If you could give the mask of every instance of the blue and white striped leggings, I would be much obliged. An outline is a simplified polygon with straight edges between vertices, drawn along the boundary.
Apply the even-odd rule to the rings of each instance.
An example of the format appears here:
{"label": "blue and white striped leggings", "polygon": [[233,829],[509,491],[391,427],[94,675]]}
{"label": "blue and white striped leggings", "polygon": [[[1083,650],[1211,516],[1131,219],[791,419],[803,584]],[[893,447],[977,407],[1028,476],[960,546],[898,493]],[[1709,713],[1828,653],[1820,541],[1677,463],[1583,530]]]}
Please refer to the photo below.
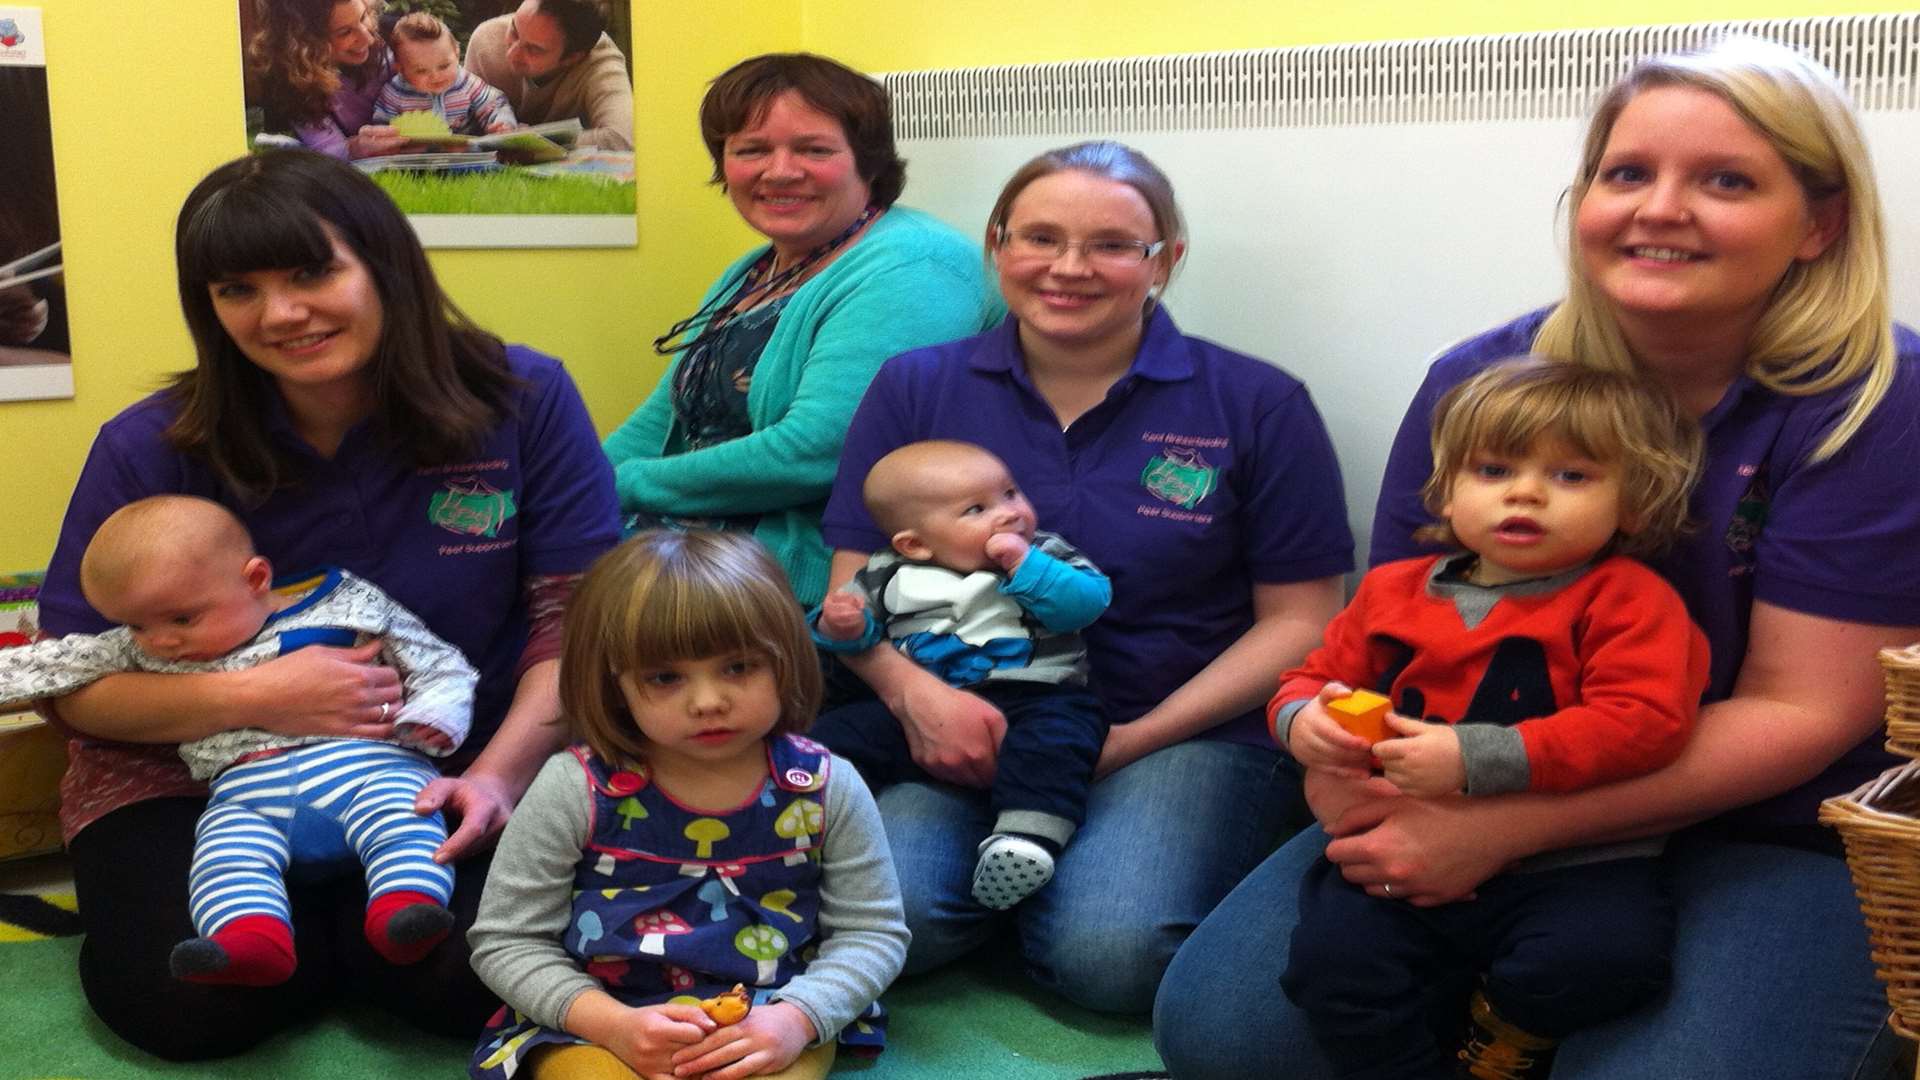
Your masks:
{"label": "blue and white striped leggings", "polygon": [[291,922],[285,875],[290,864],[321,864],[356,857],[365,868],[369,899],[398,890],[420,891],[446,904],[453,888],[453,868],[433,862],[432,855],[447,835],[442,815],[417,815],[412,807],[419,792],[439,774],[421,754],[392,744],[355,740],[342,740],[298,746],[265,758],[230,766],[213,778],[209,805],[198,821],[189,885],[191,914],[198,934],[208,937],[238,917],[263,914]]}

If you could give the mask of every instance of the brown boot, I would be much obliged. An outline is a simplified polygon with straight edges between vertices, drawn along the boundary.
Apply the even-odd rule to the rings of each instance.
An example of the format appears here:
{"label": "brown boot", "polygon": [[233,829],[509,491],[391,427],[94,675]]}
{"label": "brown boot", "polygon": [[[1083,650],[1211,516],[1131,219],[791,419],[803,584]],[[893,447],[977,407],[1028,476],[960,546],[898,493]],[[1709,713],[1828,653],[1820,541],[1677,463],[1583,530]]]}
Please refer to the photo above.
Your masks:
{"label": "brown boot", "polygon": [[1553,1053],[1558,1041],[1529,1033],[1504,1020],[1493,1011],[1482,992],[1476,990],[1470,1002],[1470,1025],[1462,1048],[1458,1053],[1458,1076],[1478,1080],[1546,1080],[1550,1072]]}

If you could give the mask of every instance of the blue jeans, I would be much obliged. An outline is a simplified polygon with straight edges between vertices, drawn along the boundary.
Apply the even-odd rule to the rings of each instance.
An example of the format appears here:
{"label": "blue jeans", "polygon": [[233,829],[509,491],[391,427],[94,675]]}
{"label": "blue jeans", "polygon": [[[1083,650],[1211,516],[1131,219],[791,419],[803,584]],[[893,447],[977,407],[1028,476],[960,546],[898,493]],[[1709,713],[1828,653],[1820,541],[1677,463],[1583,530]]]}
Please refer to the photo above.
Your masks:
{"label": "blue jeans", "polygon": [[1267,749],[1210,740],[1192,740],[1156,751],[1099,782],[1092,789],[1085,822],[1060,858],[1053,882],[1009,912],[990,911],[972,900],[971,881],[977,846],[992,830],[988,792],[945,784],[910,782],[885,789],[878,799],[901,886],[911,940],[905,971],[912,975],[944,965],[989,940],[1009,917],[1015,918],[1025,960],[1034,980],[1090,1010],[1142,1014],[1150,1009],[1162,973],[1182,941],[1303,812],[1297,774]]}
{"label": "blue jeans", "polygon": [[[1644,1008],[1566,1039],[1554,1063],[1555,1080],[1687,1077],[1691,1080],[1841,1080],[1861,1073],[1888,1009],[1869,960],[1864,927],[1844,862],[1832,857],[1782,846],[1732,840],[1703,831],[1676,835],[1663,859],[1677,924],[1671,989]],[[1300,1013],[1278,989],[1303,874],[1324,851],[1327,836],[1315,826],[1286,844],[1231,893],[1193,935],[1170,966],[1155,1007],[1155,1043],[1176,1080],[1278,1075],[1315,1080],[1333,1075]],[[1255,1003],[1234,1024],[1221,1024],[1218,1011],[1223,1000]]]}

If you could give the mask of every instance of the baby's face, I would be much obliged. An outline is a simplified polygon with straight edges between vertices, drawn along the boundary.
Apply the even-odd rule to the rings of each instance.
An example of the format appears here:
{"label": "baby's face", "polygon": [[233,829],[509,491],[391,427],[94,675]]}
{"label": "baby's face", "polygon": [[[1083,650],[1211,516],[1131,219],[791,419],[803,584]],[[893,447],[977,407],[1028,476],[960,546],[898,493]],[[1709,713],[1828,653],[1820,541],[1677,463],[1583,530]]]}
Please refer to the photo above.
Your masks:
{"label": "baby's face", "polygon": [[196,566],[150,575],[148,580],[132,582],[116,597],[88,597],[104,617],[128,627],[140,648],[153,656],[172,661],[205,662],[233,651],[256,636],[272,611],[271,595],[264,582],[257,587],[238,566],[224,566],[219,568]]}
{"label": "baby's face", "polygon": [[396,48],[396,63],[400,72],[415,89],[429,93],[443,93],[453,86],[460,72],[458,52],[450,36],[444,36],[434,42],[424,42],[402,40]]}
{"label": "baby's face", "polygon": [[1036,526],[1036,512],[1003,466],[993,458],[969,454],[930,472],[921,486],[923,511],[910,530],[924,548],[922,554],[904,553],[958,572],[969,573],[997,566],[986,554],[986,542],[997,534],[1014,534],[1031,542]]}

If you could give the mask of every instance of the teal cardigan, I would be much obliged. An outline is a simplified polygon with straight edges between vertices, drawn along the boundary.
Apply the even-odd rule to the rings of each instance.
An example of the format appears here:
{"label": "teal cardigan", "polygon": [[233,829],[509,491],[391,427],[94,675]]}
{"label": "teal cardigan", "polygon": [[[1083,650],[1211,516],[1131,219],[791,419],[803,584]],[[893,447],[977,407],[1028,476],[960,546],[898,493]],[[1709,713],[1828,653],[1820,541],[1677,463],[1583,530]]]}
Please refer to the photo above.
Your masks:
{"label": "teal cardigan", "polygon": [[[621,509],[693,516],[759,513],[755,534],[785,567],[797,599],[811,607],[825,595],[830,554],[819,533],[819,517],[833,481],[850,418],[880,364],[898,353],[976,334],[996,323],[1005,309],[986,279],[981,250],[949,226],[922,212],[895,205],[827,267],[791,295],[755,368],[746,400],[753,432],[728,442],[688,451],[671,403],[672,367],[640,406],[602,445],[614,468]],[[762,246],[729,266],[701,304],[730,292],[766,249]]]}

